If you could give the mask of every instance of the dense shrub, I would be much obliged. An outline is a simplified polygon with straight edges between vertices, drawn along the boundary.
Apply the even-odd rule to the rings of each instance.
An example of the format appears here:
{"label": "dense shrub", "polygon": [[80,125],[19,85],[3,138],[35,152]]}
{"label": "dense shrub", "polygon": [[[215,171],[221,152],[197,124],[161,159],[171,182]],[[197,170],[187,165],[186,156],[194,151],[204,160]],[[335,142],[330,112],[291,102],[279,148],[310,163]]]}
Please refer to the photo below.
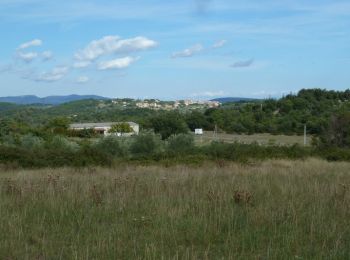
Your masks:
{"label": "dense shrub", "polygon": [[170,137],[168,140],[167,150],[169,154],[176,154],[174,155],[189,153],[194,150],[194,139],[193,135],[187,134],[178,134],[180,135],[175,135]]}
{"label": "dense shrub", "polygon": [[45,144],[48,149],[54,150],[65,151],[70,151],[75,152],[79,150],[79,145],[75,142],[71,141],[68,139],[62,136],[55,136]]}
{"label": "dense shrub", "polygon": [[95,141],[85,139],[77,143],[65,138],[61,136],[55,136],[47,141],[32,135],[25,135],[21,137],[12,136],[13,141],[0,145],[0,165],[15,165],[21,167],[32,167],[30,168],[73,166],[74,167],[97,166],[103,166],[108,167],[123,160],[127,162],[131,159],[142,163],[149,162],[161,161],[167,165],[178,163],[195,164],[200,163],[206,160],[213,160],[218,161],[227,160],[241,162],[248,162],[252,160],[277,159],[302,159],[312,156],[318,157],[333,161],[350,161],[350,149],[331,147],[304,147],[299,145],[287,146],[278,146],[271,144],[268,146],[263,146],[256,143],[250,144],[215,142],[197,148],[194,144],[193,136],[184,134],[173,136],[166,141],[162,141],[160,136],[152,134],[144,134],[130,138],[120,138],[112,136]]}
{"label": "dense shrub", "polygon": [[135,157],[149,158],[158,155],[162,152],[162,144],[159,136],[158,135],[150,134],[140,134],[142,135],[135,136],[133,142],[131,143],[130,150],[131,154]]}
{"label": "dense shrub", "polygon": [[20,139],[21,147],[22,147],[26,149],[38,149],[42,148],[44,144],[44,140],[42,138],[35,136],[31,134],[29,134],[22,136]]}
{"label": "dense shrub", "polygon": [[329,147],[333,147],[350,148],[350,111],[340,111],[340,112],[333,114],[330,119],[328,125],[324,130],[321,136],[319,145]]}
{"label": "dense shrub", "polygon": [[75,155],[73,163],[73,166],[80,167],[84,167],[92,165],[97,165],[107,167],[111,166],[113,161],[113,157],[108,155],[100,150],[96,148],[96,146],[88,142],[82,142],[81,147]]}
{"label": "dense shrub", "polygon": [[321,157],[329,161],[350,161],[350,149],[346,149],[334,147],[330,147],[326,148],[322,148],[315,151],[315,153],[319,155],[319,157]]}
{"label": "dense shrub", "polygon": [[12,134],[8,135],[2,136],[1,141],[0,143],[5,146],[12,147],[10,146],[14,147],[19,145],[20,143],[20,136],[19,136],[15,134]]}
{"label": "dense shrub", "polygon": [[103,138],[98,141],[95,146],[97,150],[101,152],[106,155],[116,157],[122,158],[127,156],[128,154],[128,148],[126,142],[126,140],[120,137],[113,136],[110,136]]}
{"label": "dense shrub", "polygon": [[70,137],[87,138],[93,138],[98,137],[98,135],[94,129],[83,129],[81,130],[67,130],[67,135]]}

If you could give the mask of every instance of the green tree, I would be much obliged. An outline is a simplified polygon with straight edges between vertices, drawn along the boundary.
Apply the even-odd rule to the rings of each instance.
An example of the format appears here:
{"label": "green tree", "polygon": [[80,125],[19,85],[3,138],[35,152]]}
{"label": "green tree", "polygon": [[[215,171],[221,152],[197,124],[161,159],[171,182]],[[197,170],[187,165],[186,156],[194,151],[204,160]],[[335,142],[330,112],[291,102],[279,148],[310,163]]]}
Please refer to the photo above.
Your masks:
{"label": "green tree", "polygon": [[166,139],[172,135],[184,133],[188,133],[189,130],[187,125],[182,115],[176,112],[169,112],[155,117],[151,119],[151,124],[155,132],[160,134],[163,140]]}
{"label": "green tree", "polygon": [[110,131],[109,129],[109,133],[121,133],[121,134],[125,133],[129,133],[133,132],[133,129],[132,128],[128,123],[124,122],[123,123],[119,123],[112,125]]}
{"label": "green tree", "polygon": [[70,125],[70,119],[66,117],[56,117],[49,121],[49,122],[46,126],[47,129],[52,133],[57,134],[66,135]]}
{"label": "green tree", "polygon": [[324,131],[321,137],[321,142],[323,145],[341,147],[350,147],[350,111],[342,111],[332,116],[329,122],[328,128]]}
{"label": "green tree", "polygon": [[193,131],[197,128],[203,128],[207,130],[208,130],[213,128],[209,122],[204,114],[198,111],[193,111],[193,112],[187,115],[186,117],[186,121],[189,128]]}
{"label": "green tree", "polygon": [[169,153],[176,154],[184,154],[194,149],[194,144],[195,146],[193,135],[189,134],[178,134],[180,135],[171,136],[169,139],[168,146],[167,148]]}
{"label": "green tree", "polygon": [[159,136],[152,134],[142,134],[135,137],[130,147],[130,150],[133,156],[140,157],[148,158],[157,154],[160,153],[161,149],[161,141],[159,137]]}

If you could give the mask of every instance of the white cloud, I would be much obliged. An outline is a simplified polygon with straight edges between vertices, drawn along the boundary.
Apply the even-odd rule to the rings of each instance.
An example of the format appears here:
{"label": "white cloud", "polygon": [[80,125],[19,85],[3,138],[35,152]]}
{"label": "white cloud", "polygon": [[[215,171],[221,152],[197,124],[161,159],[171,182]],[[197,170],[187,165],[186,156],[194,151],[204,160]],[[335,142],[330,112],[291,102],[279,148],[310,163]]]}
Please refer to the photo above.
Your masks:
{"label": "white cloud", "polygon": [[39,39],[34,39],[36,40],[32,40],[32,41],[21,44],[17,49],[20,50],[26,49],[31,47],[40,46],[42,45],[42,41]]}
{"label": "white cloud", "polygon": [[41,53],[35,52],[25,52],[28,48],[40,46],[43,44],[42,40],[38,39],[37,39],[21,44],[16,50],[16,54],[15,54],[17,58],[28,63],[32,62],[35,59],[41,57],[43,61],[47,61],[53,58],[53,53],[50,51],[45,51]]}
{"label": "white cloud", "polygon": [[238,61],[233,64],[229,66],[231,67],[234,68],[238,68],[251,67],[249,66],[253,65],[254,61],[254,59],[248,59],[250,60]]}
{"label": "white cloud", "polygon": [[79,84],[87,83],[89,80],[90,79],[86,76],[81,76],[77,78],[76,83],[81,83]]}
{"label": "white cloud", "polygon": [[21,59],[23,61],[28,63],[31,62],[38,57],[38,53],[34,52],[23,53],[21,52],[17,52],[16,54],[17,58]]}
{"label": "white cloud", "polygon": [[79,68],[77,69],[81,68],[85,68],[91,65],[91,62],[89,61],[77,61],[79,62],[75,62],[73,65],[74,68]]}
{"label": "white cloud", "polygon": [[215,42],[212,47],[212,48],[217,49],[223,47],[225,44],[226,46],[227,41],[225,40],[222,40]]}
{"label": "white cloud", "polygon": [[60,80],[68,73],[69,68],[67,67],[56,67],[49,72],[44,72],[37,76],[35,79],[37,81],[52,82]]}
{"label": "white cloud", "polygon": [[87,45],[85,49],[78,51],[75,55],[75,59],[82,61],[92,61],[104,55],[113,54],[113,53],[120,54],[146,50],[157,46],[157,42],[141,36],[133,38],[127,39],[122,39],[118,36],[106,36],[101,39],[93,41]]}
{"label": "white cloud", "polygon": [[52,59],[53,57],[53,53],[50,51],[45,51],[41,53],[42,60],[44,61],[48,61]]}
{"label": "white cloud", "polygon": [[139,59],[138,57],[134,58],[135,57],[131,57],[127,56],[129,57],[120,58],[108,61],[104,61],[99,63],[98,65],[98,69],[100,70],[117,69],[121,69],[129,67],[130,65]]}
{"label": "white cloud", "polygon": [[201,44],[197,44],[193,46],[182,51],[176,52],[172,54],[172,58],[178,58],[191,57],[195,54],[200,52],[204,49],[202,45]]}

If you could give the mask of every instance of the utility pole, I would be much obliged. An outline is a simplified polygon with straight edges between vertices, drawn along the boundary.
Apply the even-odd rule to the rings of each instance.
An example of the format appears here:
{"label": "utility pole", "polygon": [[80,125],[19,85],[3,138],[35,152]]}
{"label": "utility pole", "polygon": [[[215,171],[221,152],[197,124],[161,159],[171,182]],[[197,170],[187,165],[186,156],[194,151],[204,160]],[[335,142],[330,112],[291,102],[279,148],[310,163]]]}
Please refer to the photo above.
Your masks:
{"label": "utility pole", "polygon": [[307,144],[307,128],[305,123],[304,128],[304,146],[308,145]]}

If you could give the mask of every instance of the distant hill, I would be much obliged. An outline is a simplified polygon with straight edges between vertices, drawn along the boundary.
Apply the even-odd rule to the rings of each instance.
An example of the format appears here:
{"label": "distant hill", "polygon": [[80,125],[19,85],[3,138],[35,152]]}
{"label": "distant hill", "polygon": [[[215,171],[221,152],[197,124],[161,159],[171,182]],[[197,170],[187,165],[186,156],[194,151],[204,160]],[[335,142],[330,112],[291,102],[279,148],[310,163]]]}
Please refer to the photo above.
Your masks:
{"label": "distant hill", "polygon": [[258,99],[250,98],[236,97],[225,97],[223,98],[218,98],[210,100],[212,101],[217,101],[221,103],[238,102],[256,101],[260,100]]}
{"label": "distant hill", "polygon": [[103,97],[95,95],[79,95],[57,96],[50,96],[41,98],[33,95],[27,95],[23,96],[0,97],[0,102],[12,103],[17,104],[25,105],[32,104],[40,104],[53,105],[57,105],[69,102],[88,99],[101,100],[107,100],[108,98]]}

